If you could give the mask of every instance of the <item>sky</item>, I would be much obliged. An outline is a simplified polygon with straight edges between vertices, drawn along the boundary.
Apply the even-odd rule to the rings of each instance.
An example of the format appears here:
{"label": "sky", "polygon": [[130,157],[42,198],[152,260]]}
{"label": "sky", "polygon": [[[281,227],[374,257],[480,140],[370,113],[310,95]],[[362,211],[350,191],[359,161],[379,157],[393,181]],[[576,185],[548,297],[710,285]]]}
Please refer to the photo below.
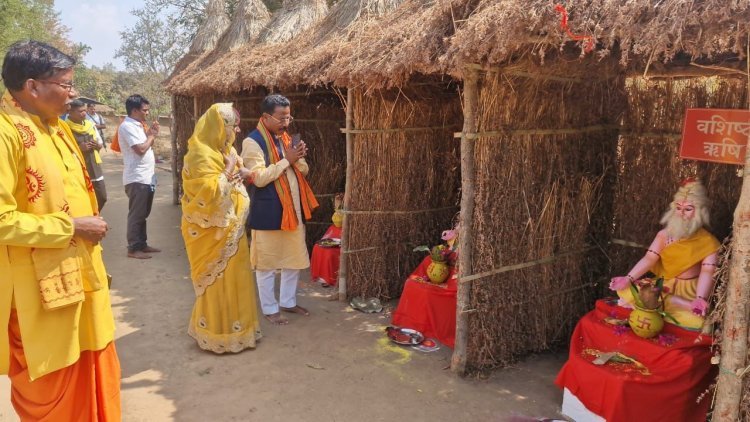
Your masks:
{"label": "sky", "polygon": [[91,51],[84,57],[84,62],[89,65],[95,65],[100,67],[108,63],[114,64],[117,69],[124,70],[124,65],[121,60],[114,58],[115,52],[121,44],[119,32],[134,24],[135,18],[131,15],[130,11],[143,5],[143,0],[54,0],[55,8],[59,13],[62,24],[70,28],[69,38],[76,43],[83,43],[91,47]]}

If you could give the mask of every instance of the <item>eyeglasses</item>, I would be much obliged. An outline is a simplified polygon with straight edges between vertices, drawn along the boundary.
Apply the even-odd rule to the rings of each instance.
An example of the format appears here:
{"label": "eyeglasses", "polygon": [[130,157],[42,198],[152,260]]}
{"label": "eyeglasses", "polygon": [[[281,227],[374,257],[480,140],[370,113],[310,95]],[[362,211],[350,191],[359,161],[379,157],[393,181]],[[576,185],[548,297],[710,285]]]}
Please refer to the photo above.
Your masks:
{"label": "eyeglasses", "polygon": [[48,83],[55,84],[70,92],[75,88],[73,82],[69,83],[66,83],[49,80],[37,80],[37,82],[44,83]]}
{"label": "eyeglasses", "polygon": [[285,117],[280,119],[273,116],[273,115],[266,113],[266,114],[274,120],[279,123],[290,123],[295,119],[291,116]]}

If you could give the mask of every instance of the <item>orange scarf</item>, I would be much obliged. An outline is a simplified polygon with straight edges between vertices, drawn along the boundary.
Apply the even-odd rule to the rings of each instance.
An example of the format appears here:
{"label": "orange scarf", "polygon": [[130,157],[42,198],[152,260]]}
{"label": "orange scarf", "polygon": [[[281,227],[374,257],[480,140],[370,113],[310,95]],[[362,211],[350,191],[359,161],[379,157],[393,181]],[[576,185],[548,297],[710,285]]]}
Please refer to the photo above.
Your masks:
{"label": "orange scarf", "polygon": [[[281,230],[288,231],[292,231],[296,230],[298,224],[289,182],[285,173],[283,173],[274,183],[278,195],[282,205],[282,213]],[[303,212],[303,218],[310,221],[312,213],[319,205],[304,175],[292,164],[291,167],[295,173],[299,185],[300,195],[300,200]],[[281,160],[280,155],[272,136],[266,127],[259,121],[257,128],[265,142],[271,164],[275,164]],[[291,142],[291,137],[286,133],[284,133],[279,137],[285,149],[289,149]]]}
{"label": "orange scarf", "polygon": [[[110,148],[114,151],[118,152],[122,152],[121,149],[119,142],[119,129],[120,125],[119,124],[115,130],[115,133],[112,139],[110,144]],[[143,128],[145,133],[148,134],[148,132],[149,126],[144,122],[140,122]]]}

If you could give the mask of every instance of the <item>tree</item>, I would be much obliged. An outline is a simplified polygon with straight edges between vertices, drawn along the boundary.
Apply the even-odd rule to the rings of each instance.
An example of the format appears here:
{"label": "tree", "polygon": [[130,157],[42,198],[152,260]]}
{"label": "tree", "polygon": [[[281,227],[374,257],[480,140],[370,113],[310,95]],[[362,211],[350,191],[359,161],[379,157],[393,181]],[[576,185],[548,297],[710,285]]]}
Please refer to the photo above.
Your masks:
{"label": "tree", "polygon": [[[205,18],[205,8],[208,0],[146,0],[146,4],[145,9],[154,10],[166,10],[170,11],[165,18],[175,24],[184,33],[190,37],[195,34]],[[240,0],[225,0],[227,16],[232,16]]]}
{"label": "tree", "polygon": [[55,11],[51,1],[39,0],[0,0],[0,51],[4,55],[10,45],[17,41],[29,38],[49,43],[70,54],[74,47],[67,37],[68,29],[60,23],[59,16]]}
{"label": "tree", "polygon": [[[52,0],[0,0],[0,66],[9,47],[17,41],[24,39],[32,39],[48,43],[69,54],[79,57],[85,53],[87,46],[80,44],[73,44],[68,38],[68,29],[61,24],[58,13],[54,9]],[[0,83],[0,92],[5,89]]]}
{"label": "tree", "polygon": [[135,25],[120,33],[122,44],[116,53],[115,57],[122,58],[129,70],[140,72],[160,73],[166,76],[174,65],[184,52],[189,39],[187,35],[179,30],[172,22],[162,20],[147,9],[135,9],[131,12],[137,19]]}

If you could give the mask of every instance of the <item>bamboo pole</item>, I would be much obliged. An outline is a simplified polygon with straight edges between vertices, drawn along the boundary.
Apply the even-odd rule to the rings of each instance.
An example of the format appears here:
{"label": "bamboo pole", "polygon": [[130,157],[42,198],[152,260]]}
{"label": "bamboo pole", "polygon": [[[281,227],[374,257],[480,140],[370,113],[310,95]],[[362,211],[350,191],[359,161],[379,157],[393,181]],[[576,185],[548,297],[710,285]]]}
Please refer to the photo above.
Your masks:
{"label": "bamboo pole", "polygon": [[464,82],[464,128],[460,146],[461,158],[461,199],[459,245],[457,301],[455,346],[451,361],[451,370],[456,373],[462,375],[466,373],[468,336],[468,323],[470,303],[471,283],[461,283],[462,278],[472,274],[472,262],[474,197],[475,168],[474,163],[474,141],[469,138],[477,132],[476,113],[478,102],[478,87],[479,69],[469,67],[466,71]]}
{"label": "bamboo pole", "polygon": [[721,422],[737,422],[743,387],[743,378],[737,375],[744,370],[747,361],[748,317],[750,310],[750,174],[750,147],[746,155],[742,188],[739,202],[734,214],[732,254],[727,292],[726,307],[723,325],[723,338],[721,346],[720,372],[716,395],[716,404],[714,412],[714,420]]}
{"label": "bamboo pole", "polygon": [[339,294],[339,300],[345,302],[347,298],[347,284],[348,268],[347,261],[348,257],[347,252],[349,247],[350,221],[349,214],[351,203],[351,198],[353,162],[353,156],[352,143],[354,134],[351,132],[354,128],[353,116],[354,96],[354,89],[350,87],[347,90],[346,111],[346,132],[345,136],[346,142],[346,157],[345,188],[343,206],[344,211],[342,221],[341,250],[338,279]]}
{"label": "bamboo pole", "polygon": [[423,127],[409,127],[399,128],[377,129],[341,129],[341,133],[366,134],[391,133],[406,132],[433,131],[450,129],[455,125],[441,125],[443,126]]}
{"label": "bamboo pole", "polygon": [[615,131],[620,129],[620,126],[616,125],[595,125],[586,127],[559,129],[515,129],[503,131],[489,131],[477,133],[467,134],[464,132],[453,133],[455,138],[463,138],[465,135],[469,139],[477,139],[481,137],[517,136],[524,135],[538,135],[542,136],[547,135],[555,135],[578,134],[602,131]]}
{"label": "bamboo pole", "polygon": [[[713,414],[713,420],[720,422],[733,422],[739,420],[739,411],[743,390],[743,377],[747,361],[748,343],[748,319],[750,312],[750,148],[746,148],[746,153],[741,192],[738,205],[734,212],[733,233],[733,241],[723,327],[723,337],[721,348],[720,368],[716,396],[716,403]],[[747,94],[750,104],[750,58],[746,58],[748,67],[748,90]],[[748,49],[750,52],[750,35],[748,41]]]}
{"label": "bamboo pole", "polygon": [[171,96],[171,105],[172,115],[170,128],[171,134],[171,145],[172,149],[171,156],[171,164],[173,183],[173,205],[180,205],[180,175],[178,169],[177,163],[179,155],[177,136],[177,121],[174,117],[177,112],[177,107],[176,96]]}

